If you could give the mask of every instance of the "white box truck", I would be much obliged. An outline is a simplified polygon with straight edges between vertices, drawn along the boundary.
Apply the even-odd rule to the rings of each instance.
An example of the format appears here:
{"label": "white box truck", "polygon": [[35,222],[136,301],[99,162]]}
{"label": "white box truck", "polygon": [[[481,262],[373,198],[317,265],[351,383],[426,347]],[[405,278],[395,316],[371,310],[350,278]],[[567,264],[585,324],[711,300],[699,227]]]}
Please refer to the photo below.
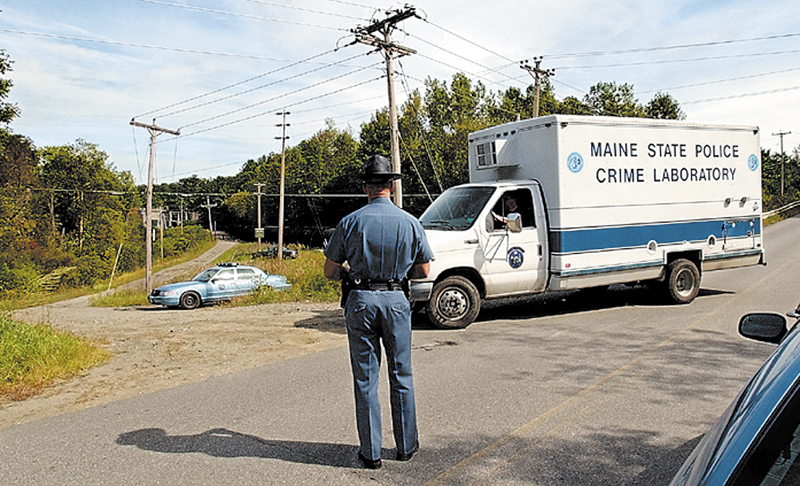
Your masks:
{"label": "white box truck", "polygon": [[513,122],[469,134],[469,183],[445,190],[420,217],[435,256],[427,279],[411,281],[409,296],[419,309],[423,303],[431,321],[439,327],[456,328],[468,326],[477,316],[483,299],[643,282],[663,291],[666,298],[676,303],[689,303],[697,296],[703,272],[766,263],[762,241],[761,159],[758,127],[704,124],[664,120],[554,115]]}

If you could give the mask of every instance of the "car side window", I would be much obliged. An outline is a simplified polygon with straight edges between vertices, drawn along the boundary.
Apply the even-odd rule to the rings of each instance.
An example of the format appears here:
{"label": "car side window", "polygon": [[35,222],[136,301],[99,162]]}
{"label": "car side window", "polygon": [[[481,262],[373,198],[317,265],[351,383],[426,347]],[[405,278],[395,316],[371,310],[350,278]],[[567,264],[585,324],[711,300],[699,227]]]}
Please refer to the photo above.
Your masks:
{"label": "car side window", "polygon": [[748,459],[741,467],[741,471],[736,479],[735,485],[759,485],[764,486],[795,485],[800,484],[800,394],[796,387],[787,405],[782,408],[775,419],[769,424],[768,429],[761,439]]}
{"label": "car side window", "polygon": [[214,278],[216,280],[234,280],[235,278],[235,274],[234,269],[224,269],[215,275]]}
{"label": "car side window", "polygon": [[251,269],[243,269],[241,268],[237,270],[237,278],[240,280],[253,280],[257,277],[256,276],[255,272]]}

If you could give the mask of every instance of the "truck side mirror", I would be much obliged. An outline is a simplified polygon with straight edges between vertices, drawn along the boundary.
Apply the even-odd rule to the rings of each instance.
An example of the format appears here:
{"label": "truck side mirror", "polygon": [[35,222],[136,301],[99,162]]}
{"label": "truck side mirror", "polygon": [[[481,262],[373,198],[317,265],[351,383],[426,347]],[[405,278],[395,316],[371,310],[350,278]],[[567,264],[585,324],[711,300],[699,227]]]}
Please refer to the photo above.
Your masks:
{"label": "truck side mirror", "polygon": [[513,233],[517,233],[521,232],[522,228],[522,221],[520,213],[510,213],[507,217],[507,226],[509,230]]}

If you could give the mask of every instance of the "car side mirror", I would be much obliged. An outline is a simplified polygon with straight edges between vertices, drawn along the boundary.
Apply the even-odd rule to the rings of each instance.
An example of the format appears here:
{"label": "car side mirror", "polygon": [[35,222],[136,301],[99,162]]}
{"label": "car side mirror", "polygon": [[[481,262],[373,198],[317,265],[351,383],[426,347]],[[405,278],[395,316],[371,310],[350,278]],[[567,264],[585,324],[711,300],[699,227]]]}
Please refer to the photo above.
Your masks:
{"label": "car side mirror", "polygon": [[517,233],[521,232],[522,228],[522,224],[521,215],[518,213],[510,213],[507,217],[507,226],[509,230],[513,233]]}
{"label": "car side mirror", "polygon": [[769,343],[779,344],[788,332],[786,319],[782,315],[775,313],[752,313],[742,316],[739,322],[739,332],[743,337]]}

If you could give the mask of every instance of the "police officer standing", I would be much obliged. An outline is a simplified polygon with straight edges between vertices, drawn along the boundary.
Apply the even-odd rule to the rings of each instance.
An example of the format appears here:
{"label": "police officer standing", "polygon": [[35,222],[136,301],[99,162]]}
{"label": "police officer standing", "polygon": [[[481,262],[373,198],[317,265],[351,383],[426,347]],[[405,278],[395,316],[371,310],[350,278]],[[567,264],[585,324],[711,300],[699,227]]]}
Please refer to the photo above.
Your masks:
{"label": "police officer standing", "polygon": [[429,272],[429,263],[433,256],[420,222],[391,202],[392,181],[401,177],[391,172],[391,163],[384,156],[374,155],[364,164],[363,187],[370,201],[367,205],[343,218],[336,228],[326,248],[325,277],[343,281],[343,293],[346,286],[352,289],[343,304],[345,314],[355,395],[357,428],[360,444],[358,459],[365,468],[376,469],[381,468],[381,415],[378,391],[382,342],[385,350],[389,375],[392,423],[397,450],[396,459],[400,461],[410,460],[419,447],[413,382],[411,366],[411,315],[410,304],[402,290],[406,278],[424,278]]}

